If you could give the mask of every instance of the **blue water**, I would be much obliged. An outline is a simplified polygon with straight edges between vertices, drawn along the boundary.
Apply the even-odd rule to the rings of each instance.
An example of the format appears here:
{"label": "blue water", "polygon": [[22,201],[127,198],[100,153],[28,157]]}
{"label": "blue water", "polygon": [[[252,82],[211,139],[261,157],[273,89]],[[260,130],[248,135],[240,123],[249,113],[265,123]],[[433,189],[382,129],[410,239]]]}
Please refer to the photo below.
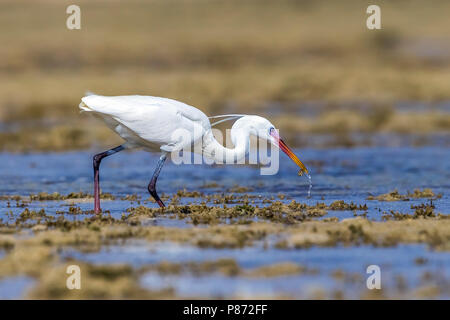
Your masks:
{"label": "blue water", "polygon": [[32,278],[23,276],[13,277],[4,279],[0,279],[0,299],[20,299],[25,295],[27,290],[31,288],[34,282]]}
{"label": "blue water", "polygon": [[[177,275],[161,275],[151,271],[142,277],[142,285],[153,290],[160,290],[166,288],[174,288],[181,297],[232,297],[236,295],[260,295],[272,297],[283,294],[298,298],[307,298],[311,288],[321,288],[329,294],[337,289],[345,292],[346,298],[358,298],[360,294],[367,293],[366,280],[369,275],[366,268],[370,265],[380,266],[382,289],[387,289],[391,296],[402,293],[397,287],[398,277],[403,277],[406,284],[405,290],[438,283],[448,283],[447,290],[435,298],[450,298],[450,253],[428,251],[424,245],[402,245],[386,248],[377,248],[369,246],[324,248],[316,247],[299,250],[266,249],[261,245],[239,249],[224,249],[200,248],[192,246],[170,243],[153,243],[135,242],[125,246],[110,246],[97,253],[81,253],[75,250],[66,250],[62,255],[67,258],[74,258],[96,264],[113,264],[128,263],[138,267],[163,261],[180,263],[192,261],[212,261],[223,258],[232,258],[245,270],[276,263],[290,262],[302,265],[317,272],[304,274],[269,278],[229,277],[219,274],[195,275],[188,273]],[[334,278],[332,273],[337,270],[341,270],[357,279],[352,281],[344,281]],[[433,273],[433,279],[424,281],[424,271]],[[423,266],[414,262],[416,258],[427,259]]]}
{"label": "blue water", "polygon": [[[374,219],[380,219],[382,211],[412,212],[411,206],[426,202],[426,199],[418,199],[405,202],[381,202],[364,200],[371,194],[376,195],[398,189],[401,194],[416,188],[430,188],[436,193],[442,193],[442,198],[435,201],[436,211],[446,214],[450,213],[450,148],[428,148],[358,148],[354,149],[298,150],[297,154],[309,168],[313,183],[311,198],[307,198],[308,180],[304,177],[297,176],[297,169],[287,156],[281,155],[280,170],[275,176],[262,176],[257,167],[231,165],[225,166],[193,165],[174,165],[168,160],[161,173],[157,186],[158,192],[171,195],[184,188],[188,191],[201,191],[206,194],[223,192],[237,184],[253,188],[249,194],[261,196],[261,200],[282,193],[287,196],[284,202],[296,201],[311,204],[318,202],[330,203],[337,200],[369,205],[368,216]],[[92,152],[71,152],[67,153],[33,154],[0,154],[0,179],[5,182],[0,185],[0,195],[16,194],[25,195],[41,192],[58,192],[62,194],[81,191],[93,193]],[[105,159],[101,167],[101,187],[103,192],[111,193],[119,198],[126,195],[137,194],[144,200],[148,199],[147,186],[157,161],[158,155],[141,152],[123,152]],[[120,216],[126,208],[137,204],[118,200],[116,201],[103,201],[103,210],[110,210],[113,215]],[[50,214],[69,206],[70,202],[34,202],[27,207],[38,210],[43,207]],[[19,213],[24,208],[16,208],[13,201],[8,209],[6,201],[0,201],[0,219],[8,212]],[[337,211],[329,213],[340,218],[352,217],[354,212]],[[219,188],[202,190],[201,186],[213,182],[219,184]],[[85,210],[92,210],[92,202],[75,204]],[[202,200],[189,198],[181,201],[187,203]],[[157,206],[150,201],[147,206]]]}
{"label": "blue water", "polygon": [[[267,249],[261,244],[242,249],[205,249],[168,243],[153,244],[128,241],[122,246],[104,247],[100,252],[88,254],[66,249],[61,255],[97,263],[129,263],[137,267],[166,260],[176,262],[214,260],[225,257],[234,258],[244,270],[287,260],[320,270],[316,275],[298,275],[265,279],[238,277],[231,278],[218,274],[197,277],[193,275],[163,276],[151,272],[142,276],[141,285],[151,289],[174,287],[178,295],[219,297],[259,295],[274,296],[285,294],[296,297],[309,297],[316,288],[327,289],[327,298],[335,290],[343,290],[346,297],[356,297],[365,292],[366,267],[371,263],[381,266],[383,280],[382,285],[398,295],[403,294],[395,287],[398,276],[406,278],[409,291],[423,284],[430,285],[437,281],[441,284],[449,282],[450,256],[448,252],[434,252],[421,245],[404,245],[391,248],[356,247],[318,248],[291,250]],[[174,165],[169,160],[163,168],[157,186],[159,192],[171,195],[184,188],[188,191],[200,191],[206,194],[221,193],[236,185],[254,188],[249,194],[262,197],[256,199],[256,205],[264,205],[261,201],[281,193],[286,195],[285,202],[296,201],[311,204],[318,202],[330,203],[337,200],[367,205],[369,219],[380,220],[383,211],[413,212],[410,206],[427,202],[427,199],[414,199],[410,201],[384,202],[365,200],[370,195],[376,195],[397,189],[403,194],[417,188],[431,188],[436,194],[441,193],[442,197],[433,201],[437,212],[450,214],[450,148],[424,147],[420,148],[396,148],[316,149],[296,150],[299,157],[310,170],[313,183],[311,198],[307,198],[308,179],[297,176],[297,167],[283,154],[279,174],[272,176],[261,176],[258,168],[247,166]],[[67,194],[80,191],[92,193],[92,152],[69,152],[65,153],[0,154],[0,195],[27,195],[42,192]],[[102,202],[102,208],[118,218],[128,207],[137,206],[136,202],[119,200],[122,196],[136,194],[144,200],[148,199],[147,186],[159,156],[143,152],[123,152],[103,160],[101,168],[101,189],[116,196],[118,200]],[[80,203],[70,201],[35,201],[25,204],[28,209],[38,210],[43,207],[49,215],[59,210],[67,210],[71,202],[85,210],[93,209],[92,201]],[[15,201],[0,201],[0,219],[11,222],[25,208],[16,206]],[[147,219],[146,224],[185,228],[193,226],[188,221],[159,217]],[[358,274],[361,279],[353,284],[334,279],[330,273],[336,269]],[[11,278],[0,282],[0,294],[9,288],[22,288],[22,280]],[[347,211],[330,211],[326,217],[336,216],[341,219],[353,217],[354,213]],[[423,274],[427,270],[436,275],[436,279],[424,281]],[[419,256],[429,261],[423,266],[413,263]],[[216,182],[220,187],[208,189],[201,186]],[[450,298],[450,292],[439,293],[438,298]],[[182,203],[198,202],[202,199],[182,199]],[[152,202],[143,202],[148,206],[157,206]]]}

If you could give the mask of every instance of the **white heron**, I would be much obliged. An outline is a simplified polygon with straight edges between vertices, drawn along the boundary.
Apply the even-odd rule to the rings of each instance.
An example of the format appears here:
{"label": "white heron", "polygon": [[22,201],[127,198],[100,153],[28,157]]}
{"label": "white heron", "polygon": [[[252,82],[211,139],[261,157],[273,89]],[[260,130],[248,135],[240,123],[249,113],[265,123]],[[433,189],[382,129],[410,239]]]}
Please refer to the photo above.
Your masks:
{"label": "white heron", "polygon": [[[208,117],[200,110],[184,103],[171,99],[158,97],[134,95],[120,96],[104,96],[91,94],[82,98],[79,108],[83,111],[87,111],[102,119],[106,124],[110,128],[126,141],[124,144],[98,154],[93,157],[94,177],[94,212],[101,213],[100,202],[99,167],[102,159],[125,149],[142,148],[148,151],[162,153],[148,187],[148,191],[161,208],[165,206],[156,192],[156,185],[157,179],[168,153],[181,150],[188,145],[194,145],[202,140],[202,150],[204,157],[215,158],[219,154],[239,160],[246,156],[248,152],[250,135],[255,135],[277,146],[291,158],[300,168],[299,174],[308,173],[307,168],[283,141],[274,126],[265,118],[254,115],[225,115],[215,116],[209,118],[224,118],[218,122],[211,124]],[[233,124],[230,135],[235,148],[226,148],[215,139],[211,129],[213,125],[231,119],[239,119]],[[180,128],[192,133],[188,140],[176,138],[172,133]]]}

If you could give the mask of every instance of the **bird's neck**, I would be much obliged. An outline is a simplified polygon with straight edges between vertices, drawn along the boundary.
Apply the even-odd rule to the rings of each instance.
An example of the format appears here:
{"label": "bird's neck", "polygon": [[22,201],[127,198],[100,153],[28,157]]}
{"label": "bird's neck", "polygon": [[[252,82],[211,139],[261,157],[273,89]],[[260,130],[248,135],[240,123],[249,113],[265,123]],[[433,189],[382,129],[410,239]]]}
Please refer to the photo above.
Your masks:
{"label": "bird's neck", "polygon": [[232,141],[234,145],[234,148],[227,148],[217,141],[213,134],[211,130],[204,135],[204,141],[203,155],[213,160],[217,163],[226,163],[228,164],[237,162],[244,159],[249,150],[249,132],[245,130],[233,130],[232,128],[231,135]]}

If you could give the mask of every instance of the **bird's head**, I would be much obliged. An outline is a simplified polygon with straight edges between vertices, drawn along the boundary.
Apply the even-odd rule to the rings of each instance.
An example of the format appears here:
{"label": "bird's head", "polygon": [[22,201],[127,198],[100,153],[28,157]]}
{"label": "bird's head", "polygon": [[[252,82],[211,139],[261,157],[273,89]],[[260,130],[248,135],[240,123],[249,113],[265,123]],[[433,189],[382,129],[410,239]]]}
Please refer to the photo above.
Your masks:
{"label": "bird's head", "polygon": [[241,118],[237,120],[233,126],[233,129],[244,129],[248,130],[249,134],[253,135],[269,142],[274,145],[280,149],[294,161],[300,168],[299,175],[302,175],[303,173],[308,174],[308,171],[306,167],[286,144],[281,138],[278,131],[272,123],[268,120],[260,116],[253,115],[249,115]]}

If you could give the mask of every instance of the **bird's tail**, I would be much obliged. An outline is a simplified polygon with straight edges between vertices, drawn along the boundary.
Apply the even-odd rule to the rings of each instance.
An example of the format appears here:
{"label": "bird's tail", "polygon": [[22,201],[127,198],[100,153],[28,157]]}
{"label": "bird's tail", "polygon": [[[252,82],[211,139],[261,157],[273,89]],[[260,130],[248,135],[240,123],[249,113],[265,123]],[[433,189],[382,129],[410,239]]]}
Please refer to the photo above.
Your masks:
{"label": "bird's tail", "polygon": [[83,102],[82,102],[79,104],[80,112],[86,112],[93,111]]}
{"label": "bird's tail", "polygon": [[[79,105],[80,110],[82,110],[79,112],[88,112],[93,110],[91,109],[82,101]],[[88,90],[88,91],[85,92],[85,96],[89,96],[94,95],[96,94],[92,92]]]}

